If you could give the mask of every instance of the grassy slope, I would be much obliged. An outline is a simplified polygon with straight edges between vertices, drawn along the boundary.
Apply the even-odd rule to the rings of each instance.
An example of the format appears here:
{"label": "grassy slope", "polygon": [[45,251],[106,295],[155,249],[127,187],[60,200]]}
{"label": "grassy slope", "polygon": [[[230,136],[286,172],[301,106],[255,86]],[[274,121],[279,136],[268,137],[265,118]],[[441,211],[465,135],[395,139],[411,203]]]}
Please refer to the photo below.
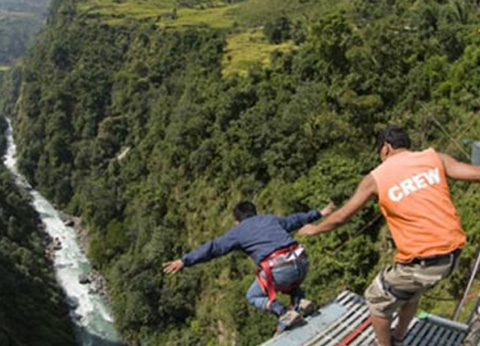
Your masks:
{"label": "grassy slope", "polygon": [[252,64],[259,63],[263,66],[268,66],[270,63],[270,56],[275,50],[286,51],[294,49],[295,45],[291,42],[284,43],[276,45],[268,43],[260,28],[246,30],[239,33],[230,35],[227,40],[227,47],[224,58],[222,62],[224,76],[235,74],[243,76],[247,74],[248,69]]}

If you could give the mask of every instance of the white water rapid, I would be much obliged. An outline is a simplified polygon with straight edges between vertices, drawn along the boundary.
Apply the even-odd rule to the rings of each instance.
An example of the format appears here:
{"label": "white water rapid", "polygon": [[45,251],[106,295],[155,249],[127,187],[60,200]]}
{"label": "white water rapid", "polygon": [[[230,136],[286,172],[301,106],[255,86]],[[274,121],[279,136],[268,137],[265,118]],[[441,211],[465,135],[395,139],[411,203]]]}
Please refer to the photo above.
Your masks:
{"label": "white water rapid", "polygon": [[66,226],[53,206],[34,189],[30,185],[23,175],[19,174],[16,164],[16,146],[13,138],[11,122],[7,119],[8,127],[6,132],[7,142],[7,149],[4,159],[4,163],[14,176],[18,187],[28,192],[32,198],[32,204],[46,227],[46,231],[53,239],[58,238],[61,243],[61,248],[55,252],[54,265],[57,280],[65,292],[70,310],[70,315],[76,327],[77,338],[80,346],[118,346],[122,345],[113,324],[113,320],[110,309],[105,300],[100,295],[91,293],[95,288],[95,283],[79,284],[79,277],[88,277],[91,272],[91,267],[87,258],[80,248],[76,231],[71,227]]}

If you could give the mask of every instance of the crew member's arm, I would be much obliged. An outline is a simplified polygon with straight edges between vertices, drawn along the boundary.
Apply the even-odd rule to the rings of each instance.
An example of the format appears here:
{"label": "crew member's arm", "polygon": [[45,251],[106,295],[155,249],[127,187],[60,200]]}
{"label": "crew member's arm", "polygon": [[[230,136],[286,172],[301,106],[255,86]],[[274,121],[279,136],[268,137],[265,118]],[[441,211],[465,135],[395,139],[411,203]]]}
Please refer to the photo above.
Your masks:
{"label": "crew member's arm", "polygon": [[348,200],[346,204],[332,214],[323,221],[317,225],[307,225],[301,228],[298,233],[300,235],[312,235],[314,234],[328,232],[334,229],[348,221],[363,205],[367,203],[370,198],[374,196],[377,192],[376,182],[371,174],[367,174],[363,179],[358,186],[356,191],[352,197]]}
{"label": "crew member's arm", "polygon": [[236,232],[236,228],[234,228],[229,231],[220,237],[206,243],[197,248],[197,249],[186,254],[180,259],[168,262],[162,264],[164,272],[173,274],[179,271],[185,266],[192,266],[195,264],[208,261],[215,258],[226,254],[238,247],[237,237],[235,236]]}
{"label": "crew member's arm", "polygon": [[283,228],[289,232],[296,230],[303,226],[307,224],[318,220],[321,218],[331,214],[335,207],[334,203],[329,203],[327,206],[320,210],[314,210],[307,212],[303,212],[292,214],[288,216],[284,217],[279,217],[279,221]]}
{"label": "crew member's arm", "polygon": [[451,178],[456,180],[475,181],[480,181],[480,166],[463,163],[458,161],[452,157],[446,154],[442,153],[438,153],[441,160],[445,169],[447,176]]}

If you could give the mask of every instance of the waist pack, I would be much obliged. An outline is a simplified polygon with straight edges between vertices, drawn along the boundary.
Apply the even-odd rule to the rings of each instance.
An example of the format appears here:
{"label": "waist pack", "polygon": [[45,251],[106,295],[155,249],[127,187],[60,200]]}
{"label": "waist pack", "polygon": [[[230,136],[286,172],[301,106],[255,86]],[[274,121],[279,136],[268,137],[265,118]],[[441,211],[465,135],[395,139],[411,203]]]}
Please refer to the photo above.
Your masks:
{"label": "waist pack", "polygon": [[306,256],[306,252],[304,247],[300,245],[296,244],[294,245],[298,245],[293,250],[286,253],[282,253],[272,257],[268,256],[268,263],[271,269],[272,268],[276,268],[292,264],[293,263],[298,260],[298,259]]}

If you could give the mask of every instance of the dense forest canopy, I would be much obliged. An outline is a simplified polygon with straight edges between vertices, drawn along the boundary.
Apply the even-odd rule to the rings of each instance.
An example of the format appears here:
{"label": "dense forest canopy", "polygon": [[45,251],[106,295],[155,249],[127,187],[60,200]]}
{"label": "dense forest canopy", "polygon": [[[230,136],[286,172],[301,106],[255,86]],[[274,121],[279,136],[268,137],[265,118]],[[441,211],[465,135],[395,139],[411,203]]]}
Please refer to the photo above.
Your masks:
{"label": "dense forest canopy", "polygon": [[[392,123],[407,127],[417,149],[432,146],[467,162],[472,141],[480,138],[480,13],[478,0],[315,1],[259,0],[240,1],[164,0],[53,0],[47,28],[38,39],[24,66],[9,73],[9,92],[2,93],[0,111],[13,117],[20,153],[20,167],[30,181],[59,206],[81,217],[90,231],[90,258],[108,279],[117,326],[130,345],[256,345],[270,337],[275,320],[249,307],[243,295],[254,277],[254,266],[244,254],[236,253],[187,270],[170,279],[161,272],[161,263],[181,255],[232,226],[231,208],[242,199],[252,199],[262,212],[287,213],[322,206],[332,198],[340,204],[351,194],[362,176],[379,163],[373,144],[378,129]],[[381,266],[393,256],[377,206],[372,202],[340,231],[301,241],[306,243],[312,264],[305,286],[308,295],[322,302],[346,286],[360,294]],[[454,183],[451,190],[469,238],[459,271],[422,300],[422,309],[449,316],[467,281],[478,241],[479,185]]]}

